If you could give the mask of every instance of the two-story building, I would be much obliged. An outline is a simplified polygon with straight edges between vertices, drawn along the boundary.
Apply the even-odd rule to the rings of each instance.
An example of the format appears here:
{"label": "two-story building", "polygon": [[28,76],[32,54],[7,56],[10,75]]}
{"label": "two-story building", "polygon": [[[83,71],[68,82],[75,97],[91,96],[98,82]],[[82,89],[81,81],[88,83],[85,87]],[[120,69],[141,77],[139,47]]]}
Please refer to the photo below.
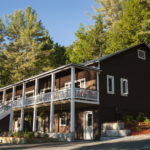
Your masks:
{"label": "two-story building", "polygon": [[149,68],[150,64],[150,48],[144,43],[142,43],[129,48],[80,64],[74,64],[72,63],[35,76],[2,88],[0,90],[0,129],[12,131],[22,131],[26,130],[36,132],[44,132],[49,133],[50,136],[55,136],[73,140],[75,139],[96,140],[100,138],[101,122],[109,122],[121,120],[124,114],[130,114],[135,115],[140,112],[150,113],[149,107],[150,103],[149,84],[150,86],[150,72]]}

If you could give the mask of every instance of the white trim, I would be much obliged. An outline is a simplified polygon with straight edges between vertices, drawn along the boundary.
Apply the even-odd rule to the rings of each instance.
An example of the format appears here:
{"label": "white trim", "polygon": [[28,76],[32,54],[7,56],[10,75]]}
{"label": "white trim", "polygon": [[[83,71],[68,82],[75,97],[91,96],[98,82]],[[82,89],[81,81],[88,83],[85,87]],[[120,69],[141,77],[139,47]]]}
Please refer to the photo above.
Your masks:
{"label": "white trim", "polygon": [[33,97],[35,94],[34,90],[31,91],[29,91],[25,92],[25,97],[28,98],[27,94],[28,96],[28,94],[32,94],[34,95],[28,97]]}
{"label": "white trim", "polygon": [[[114,87],[114,76],[110,75],[107,75],[107,93],[110,94],[114,94],[115,93],[114,90],[115,92]],[[112,90],[109,89],[109,79],[111,79],[112,85]]]}
{"label": "white trim", "polygon": [[[86,117],[87,114],[92,114],[92,133],[95,134],[93,132],[93,111],[85,111],[84,114],[84,140],[87,140],[89,139],[86,139],[86,134],[85,136],[86,132],[86,128],[85,130],[86,126],[86,120],[87,122]],[[94,140],[93,139],[94,135],[93,135],[92,134],[92,139],[89,140]]]}
{"label": "white trim", "polygon": [[[121,92],[121,96],[128,96],[129,92],[128,94],[128,80],[124,78],[121,78],[120,81]],[[125,82],[125,92],[124,94],[123,86],[123,82]]]}
{"label": "white trim", "polygon": [[[138,58],[144,60],[146,60],[146,52],[143,50],[138,49],[137,51],[138,55]],[[140,56],[140,53],[143,53],[143,57]]]}
{"label": "white trim", "polygon": [[92,104],[99,104],[99,102],[93,101],[80,100],[76,100],[75,98],[75,102],[81,103]]}
{"label": "white trim", "polygon": [[60,115],[59,116],[59,126],[67,126],[67,114],[68,113],[64,112],[61,114],[65,114],[65,124],[62,124],[61,121],[62,119]]}
{"label": "white trim", "polygon": [[[81,88],[86,88],[86,79],[84,78],[76,80],[75,79],[74,83],[80,82],[80,89],[81,87],[81,82],[84,81],[84,87]],[[71,82],[66,82],[65,85],[65,89],[68,88],[71,88]],[[69,87],[68,86],[69,84]]]}

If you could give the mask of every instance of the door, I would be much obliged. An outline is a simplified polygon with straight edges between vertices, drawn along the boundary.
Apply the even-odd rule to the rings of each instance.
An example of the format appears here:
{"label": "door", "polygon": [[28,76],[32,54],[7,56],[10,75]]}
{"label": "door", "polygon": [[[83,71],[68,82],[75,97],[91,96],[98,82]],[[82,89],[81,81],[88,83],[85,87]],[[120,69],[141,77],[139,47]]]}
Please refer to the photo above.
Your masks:
{"label": "door", "polygon": [[84,126],[84,139],[87,140],[93,140],[93,112],[91,111],[86,111],[84,114],[85,121]]}

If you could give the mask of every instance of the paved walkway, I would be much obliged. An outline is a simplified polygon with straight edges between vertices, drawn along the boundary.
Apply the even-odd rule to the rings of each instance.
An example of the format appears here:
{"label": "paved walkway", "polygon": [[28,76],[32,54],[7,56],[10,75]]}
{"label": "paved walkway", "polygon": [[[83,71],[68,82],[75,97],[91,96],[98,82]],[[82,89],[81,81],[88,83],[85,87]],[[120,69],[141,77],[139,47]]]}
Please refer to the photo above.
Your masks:
{"label": "paved walkway", "polygon": [[13,145],[8,145],[0,144],[0,150],[100,150],[98,149],[103,150],[150,150],[150,135],[143,135],[141,136],[133,136],[125,137],[117,139],[109,140],[105,141],[89,142],[82,141],[82,142],[63,143],[61,142],[52,143],[36,144],[31,144]]}

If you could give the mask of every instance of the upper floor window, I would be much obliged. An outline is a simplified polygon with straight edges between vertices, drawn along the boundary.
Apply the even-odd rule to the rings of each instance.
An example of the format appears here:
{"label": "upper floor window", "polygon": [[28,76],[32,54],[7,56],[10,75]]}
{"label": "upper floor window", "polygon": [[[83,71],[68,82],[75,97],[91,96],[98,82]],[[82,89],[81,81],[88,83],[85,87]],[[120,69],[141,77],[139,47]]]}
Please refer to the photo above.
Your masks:
{"label": "upper floor window", "polygon": [[121,89],[121,95],[123,96],[127,96],[128,94],[128,80],[123,78],[120,79]]}
{"label": "upper floor window", "polygon": [[[78,88],[85,88],[86,86],[85,78],[82,79],[76,80],[75,81],[75,87]],[[65,88],[71,88],[71,83],[69,82],[67,83],[65,83]]]}
{"label": "upper floor window", "polygon": [[34,90],[26,92],[26,97],[30,97],[34,96]]}
{"label": "upper floor window", "polygon": [[144,60],[146,60],[146,56],[145,51],[138,49],[137,53],[138,51],[138,58]]}
{"label": "upper floor window", "polygon": [[110,94],[114,94],[114,76],[108,75],[107,76],[107,93]]}

